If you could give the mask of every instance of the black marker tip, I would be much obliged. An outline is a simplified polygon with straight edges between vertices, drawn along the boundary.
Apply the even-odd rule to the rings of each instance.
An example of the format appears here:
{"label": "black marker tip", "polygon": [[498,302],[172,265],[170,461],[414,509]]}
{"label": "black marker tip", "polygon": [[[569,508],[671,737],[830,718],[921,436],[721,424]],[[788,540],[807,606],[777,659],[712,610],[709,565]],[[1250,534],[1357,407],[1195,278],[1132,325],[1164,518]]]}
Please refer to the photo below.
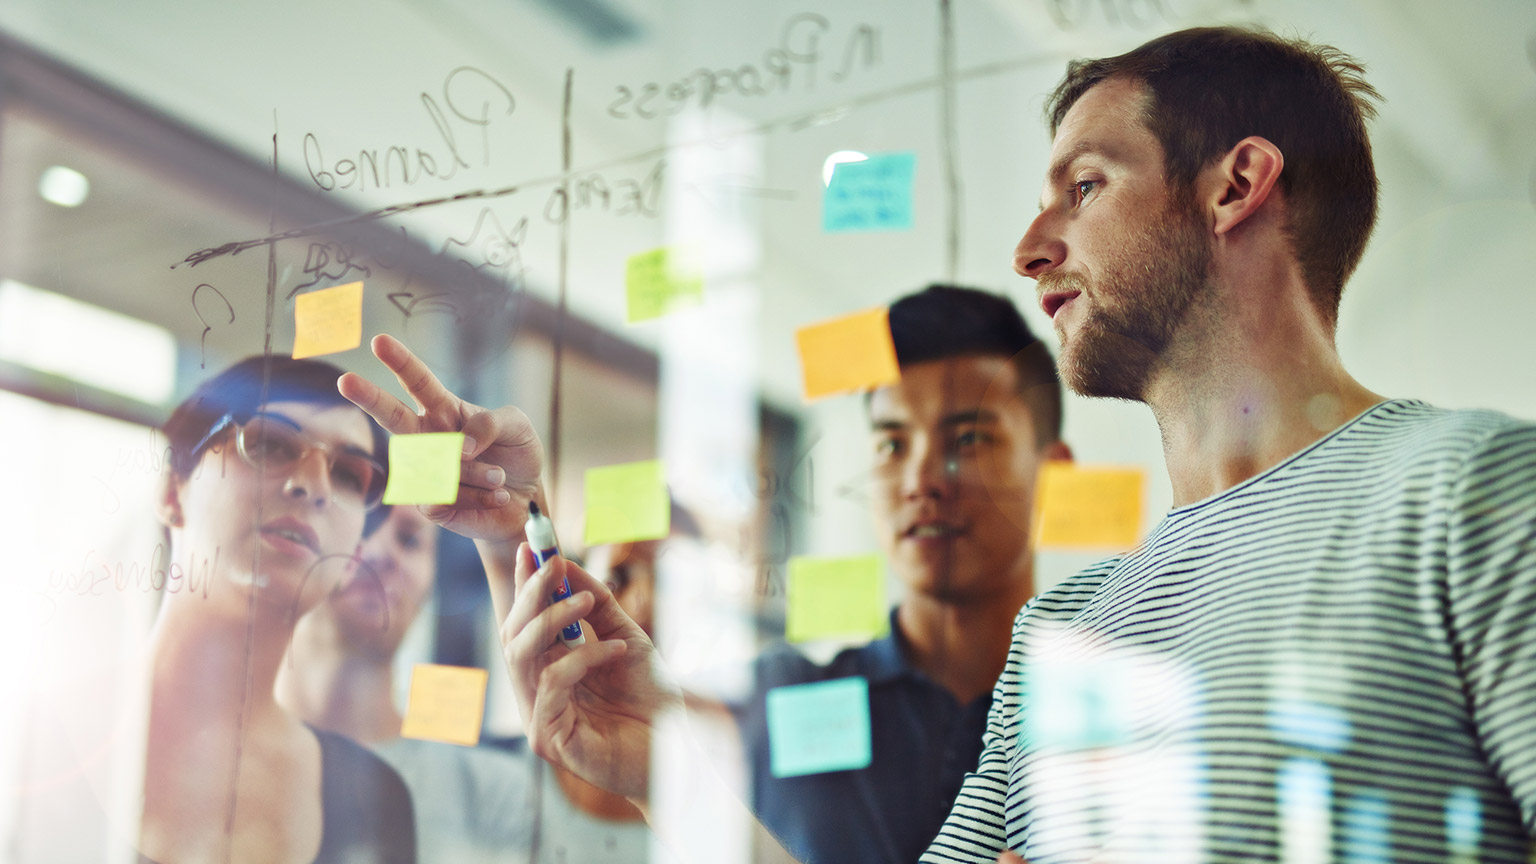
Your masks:
{"label": "black marker tip", "polygon": [[536,502],[530,501],[529,506],[529,513],[530,517],[540,515],[540,509]]}

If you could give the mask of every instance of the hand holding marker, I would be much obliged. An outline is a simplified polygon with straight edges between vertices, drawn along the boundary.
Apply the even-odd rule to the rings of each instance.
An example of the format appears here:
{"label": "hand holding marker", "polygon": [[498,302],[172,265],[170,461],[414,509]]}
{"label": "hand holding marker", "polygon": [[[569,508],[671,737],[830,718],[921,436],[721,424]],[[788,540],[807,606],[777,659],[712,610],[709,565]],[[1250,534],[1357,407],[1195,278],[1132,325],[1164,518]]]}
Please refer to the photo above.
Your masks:
{"label": "hand holding marker", "polygon": [[[537,567],[541,568],[560,554],[557,545],[551,521],[542,514],[537,504],[529,502],[529,517],[526,524],[525,532],[534,556]],[[560,638],[569,647],[573,648],[585,644],[585,638],[579,621],[572,623],[561,630]],[[562,578],[560,585],[553,594],[552,601],[556,603],[572,596],[568,580]]]}

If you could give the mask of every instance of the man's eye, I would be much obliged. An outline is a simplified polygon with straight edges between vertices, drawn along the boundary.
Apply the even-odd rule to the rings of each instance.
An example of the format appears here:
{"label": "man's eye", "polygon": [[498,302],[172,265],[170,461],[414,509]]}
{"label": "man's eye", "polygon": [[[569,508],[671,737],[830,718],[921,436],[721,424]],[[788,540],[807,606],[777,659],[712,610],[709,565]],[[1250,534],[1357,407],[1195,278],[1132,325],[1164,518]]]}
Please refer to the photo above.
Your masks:
{"label": "man's eye", "polygon": [[1099,181],[1095,180],[1082,180],[1075,183],[1072,189],[1073,198],[1075,202],[1080,202],[1090,195],[1097,188]]}
{"label": "man's eye", "polygon": [[893,438],[885,438],[878,440],[875,444],[875,453],[880,456],[890,456],[896,454],[899,450],[899,442]]}
{"label": "man's eye", "polygon": [[966,450],[990,443],[993,439],[991,435],[976,429],[969,429],[957,433],[954,439],[954,447],[958,450]]}

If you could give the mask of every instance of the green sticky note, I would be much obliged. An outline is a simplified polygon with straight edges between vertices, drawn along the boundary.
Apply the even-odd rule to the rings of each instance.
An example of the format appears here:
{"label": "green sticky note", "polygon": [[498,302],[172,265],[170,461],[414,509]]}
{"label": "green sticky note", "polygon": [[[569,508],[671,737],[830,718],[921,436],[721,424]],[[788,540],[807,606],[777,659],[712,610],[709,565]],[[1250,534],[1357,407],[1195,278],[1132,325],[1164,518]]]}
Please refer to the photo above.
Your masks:
{"label": "green sticky note", "polygon": [[674,252],[664,247],[629,257],[626,268],[627,323],[635,323],[660,317],[680,306],[700,304],[703,298],[703,278],[689,269]]}
{"label": "green sticky note", "polygon": [[908,151],[873,155],[864,161],[837,163],[823,198],[823,230],[828,233],[845,232],[907,230],[913,227],[913,181],[915,170],[915,153]]}
{"label": "green sticky note", "polygon": [[670,504],[662,461],[649,460],[590,469],[586,473],[584,482],[586,514],[584,541],[588,546],[665,538],[670,531]]}
{"label": "green sticky note", "polygon": [[871,638],[883,635],[888,629],[883,566],[878,555],[844,558],[822,558],[796,557],[789,561],[787,584],[786,639],[792,643],[827,638]]}
{"label": "green sticky note", "polygon": [[771,774],[778,778],[862,768],[870,764],[872,756],[868,685],[863,677],[852,677],[770,689],[766,695],[766,705]]}
{"label": "green sticky note", "polygon": [[458,497],[464,434],[443,432],[393,435],[389,444],[389,474],[382,503],[391,505],[452,504]]}

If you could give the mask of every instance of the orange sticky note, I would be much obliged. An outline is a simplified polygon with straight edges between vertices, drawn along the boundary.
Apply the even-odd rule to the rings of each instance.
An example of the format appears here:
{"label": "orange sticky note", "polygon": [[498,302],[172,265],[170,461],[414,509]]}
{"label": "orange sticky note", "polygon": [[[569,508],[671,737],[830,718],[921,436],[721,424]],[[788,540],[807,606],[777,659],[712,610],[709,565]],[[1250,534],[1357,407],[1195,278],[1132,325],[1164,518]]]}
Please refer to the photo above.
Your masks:
{"label": "orange sticky note", "polygon": [[298,295],[295,299],[295,341],[292,356],[296,359],[340,352],[358,347],[361,343],[363,282],[360,281]]}
{"label": "orange sticky note", "polygon": [[401,731],[402,737],[472,746],[478,744],[481,731],[488,674],[486,669],[429,664],[416,664],[413,668],[409,690],[408,705]]}
{"label": "orange sticky note", "polygon": [[1139,468],[1103,466],[1079,466],[1071,462],[1053,461],[1041,466],[1037,481],[1034,511],[1034,540],[1038,549],[1108,550],[1119,551],[1133,547],[1139,540],[1146,474]]}
{"label": "orange sticky note", "polygon": [[897,383],[900,375],[886,308],[881,307],[800,328],[796,334],[807,401],[830,395],[860,391]]}

